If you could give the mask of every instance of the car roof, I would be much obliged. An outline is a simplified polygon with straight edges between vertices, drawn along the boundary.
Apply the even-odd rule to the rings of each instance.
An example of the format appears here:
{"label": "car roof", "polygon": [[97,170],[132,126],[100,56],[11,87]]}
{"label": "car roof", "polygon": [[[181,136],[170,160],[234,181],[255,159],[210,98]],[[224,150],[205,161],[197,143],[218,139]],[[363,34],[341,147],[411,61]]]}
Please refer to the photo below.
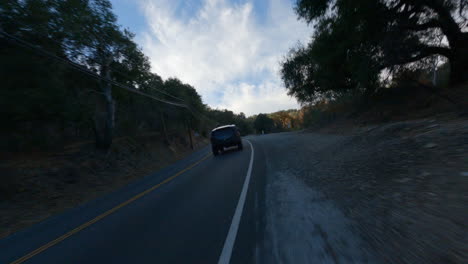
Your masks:
{"label": "car roof", "polygon": [[236,128],[236,126],[232,124],[233,125],[226,125],[218,127],[213,129],[212,132],[214,131],[221,130],[227,128]]}

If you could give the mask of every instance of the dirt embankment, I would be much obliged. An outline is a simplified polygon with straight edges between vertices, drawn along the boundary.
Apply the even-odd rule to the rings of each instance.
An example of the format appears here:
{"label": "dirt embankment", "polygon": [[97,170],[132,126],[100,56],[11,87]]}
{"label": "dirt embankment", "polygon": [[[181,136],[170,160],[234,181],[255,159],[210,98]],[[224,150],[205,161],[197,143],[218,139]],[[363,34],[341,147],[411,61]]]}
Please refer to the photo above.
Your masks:
{"label": "dirt embankment", "polygon": [[351,126],[349,122],[337,122],[313,131],[325,133],[338,133],[344,135],[343,139],[320,153],[316,153],[317,163],[305,177],[305,181],[315,188],[319,189],[340,206],[347,217],[353,220],[360,234],[364,237],[372,251],[387,263],[468,263],[468,241],[466,220],[468,216],[468,120],[455,115],[446,114],[427,119],[396,122],[361,127]]}
{"label": "dirt embankment", "polygon": [[[174,136],[169,145],[165,144],[160,134],[148,134],[142,136],[117,138],[109,152],[103,153],[95,150],[93,142],[83,142],[64,147],[63,151],[46,153],[23,153],[12,155],[3,155],[0,164],[0,239],[20,229],[38,222],[50,216],[100,196],[172,163],[192,152],[185,136]],[[208,144],[207,140],[199,136],[194,138],[194,146],[196,150]]]}

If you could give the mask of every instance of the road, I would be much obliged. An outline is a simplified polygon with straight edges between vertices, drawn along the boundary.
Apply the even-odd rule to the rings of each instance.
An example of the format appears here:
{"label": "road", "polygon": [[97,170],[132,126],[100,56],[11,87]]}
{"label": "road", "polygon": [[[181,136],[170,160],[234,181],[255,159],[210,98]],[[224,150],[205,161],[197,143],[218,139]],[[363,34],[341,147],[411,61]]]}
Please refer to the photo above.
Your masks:
{"label": "road", "polygon": [[[254,192],[259,191],[256,186],[261,179],[261,168],[253,168],[257,177],[252,177],[247,185],[245,181],[250,163],[254,164],[252,146],[240,151],[233,150],[214,158],[210,153],[210,149],[206,148],[175,164],[111,194],[43,222],[0,241],[0,263],[10,263],[14,261],[29,263],[214,263],[220,261],[243,262],[252,258],[255,232],[252,232],[252,220],[256,218],[251,202]],[[249,192],[244,195],[246,201],[241,213],[237,212],[240,222],[231,227],[242,190],[248,190],[245,186],[250,186]],[[234,232],[229,230],[240,224],[241,228]],[[225,242],[224,257],[221,256]],[[249,142],[244,142],[245,146],[249,146]],[[230,239],[226,239],[231,232]]]}
{"label": "road", "polygon": [[374,263],[357,235],[352,231],[345,215],[328,199],[321,193],[308,187],[297,177],[306,174],[308,169],[320,155],[317,150],[324,149],[341,139],[336,136],[325,136],[296,133],[281,133],[277,134],[249,137],[245,139],[243,151],[231,150],[217,157],[212,156],[208,147],[201,150],[167,168],[146,177],[122,189],[42,222],[0,241],[0,263],[312,263]]}
{"label": "road", "polygon": [[[444,219],[453,219],[452,223],[462,223],[466,215],[460,196],[453,196],[452,207],[447,207],[445,203],[428,203],[428,198],[441,197],[448,193],[459,193],[466,188],[466,181],[455,185],[447,181],[450,192],[442,188],[447,175],[454,175],[464,168],[444,165],[467,157],[456,153],[438,167],[434,167],[444,156],[430,156],[440,152],[430,151],[425,147],[430,140],[438,142],[440,147],[457,145],[467,134],[453,129],[455,136],[441,137],[439,132],[428,138],[427,123],[392,124],[370,129],[355,135],[341,135],[295,132],[246,137],[243,151],[232,150],[214,158],[207,147],[166,168],[112,193],[44,221],[0,241],[0,263],[334,263],[441,263],[440,259],[451,259],[453,263],[464,263],[464,243],[445,239],[447,232],[463,241],[466,229],[463,225],[449,224]],[[408,131],[408,127],[416,131],[414,138],[394,135],[396,130]],[[425,207],[412,206],[424,198]],[[431,179],[437,184],[421,185]],[[443,210],[445,218],[439,218]],[[402,204],[402,195],[406,202]]]}

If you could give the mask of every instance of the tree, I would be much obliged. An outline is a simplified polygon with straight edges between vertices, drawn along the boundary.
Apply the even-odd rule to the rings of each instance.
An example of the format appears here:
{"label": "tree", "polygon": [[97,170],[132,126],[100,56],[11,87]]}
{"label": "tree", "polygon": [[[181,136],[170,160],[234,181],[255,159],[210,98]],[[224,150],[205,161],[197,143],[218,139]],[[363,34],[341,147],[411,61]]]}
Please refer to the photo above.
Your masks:
{"label": "tree", "polygon": [[106,150],[111,146],[115,127],[115,121],[116,101],[113,96],[112,85],[108,80],[117,80],[130,86],[146,88],[154,79],[150,72],[150,65],[148,60],[133,41],[134,34],[126,30],[122,30],[117,24],[117,19],[112,10],[112,6],[109,0],[68,0],[64,1],[58,1],[57,8],[63,19],[64,36],[63,41],[66,45],[70,60],[83,64],[96,71],[105,80],[101,81],[98,91],[94,92],[95,97],[94,128],[96,144],[98,148]]}
{"label": "tree", "polygon": [[243,135],[247,135],[253,133],[253,125],[251,121],[247,119],[244,113],[242,112],[238,114],[235,114],[234,117],[234,122],[233,122],[239,129],[241,134]]}
{"label": "tree", "polygon": [[269,117],[265,114],[258,114],[254,121],[254,127],[258,134],[259,133],[263,133],[261,132],[269,133],[273,131],[275,127],[275,125],[274,120]]}
{"label": "tree", "polygon": [[[466,30],[467,0],[364,0],[360,1],[350,0],[298,0],[295,9],[299,17],[314,26],[316,30],[309,45],[293,48],[283,62],[281,74],[289,93],[303,102],[312,102],[319,97],[333,97],[351,90],[358,90],[371,94],[379,84],[379,74],[385,69],[389,70],[410,65],[435,55],[441,55],[448,59],[451,68],[450,81],[454,85],[468,80],[466,72],[468,65],[468,34]],[[447,38],[446,44],[434,40],[441,37]]]}
{"label": "tree", "polygon": [[[109,0],[5,0],[0,2],[0,76],[3,81],[0,91],[0,116],[8,125],[1,128],[0,133],[8,135],[0,144],[5,149],[16,151],[25,150],[31,147],[56,147],[74,140],[88,140],[94,137],[97,148],[108,150],[115,135],[163,134],[167,140],[169,135],[186,135],[187,123],[199,132],[208,130],[208,121],[202,116],[209,111],[194,87],[175,78],[164,81],[160,76],[151,72],[149,60],[133,40],[133,34],[117,25]],[[190,107],[179,107],[137,94],[113,85],[108,80],[134,88],[159,99],[186,104]],[[98,75],[106,80],[98,80],[94,74]],[[35,133],[30,133],[33,127]]]}
{"label": "tree", "polygon": [[91,54],[88,64],[94,65],[99,70],[99,74],[106,80],[101,81],[101,88],[100,92],[96,94],[96,107],[94,119],[94,128],[96,139],[96,146],[101,149],[107,150],[111,146],[112,142],[115,125],[115,110],[116,104],[112,94],[112,84],[107,80],[111,80],[111,65],[116,62],[125,61],[130,50],[136,47],[131,39],[133,35],[126,31],[121,31],[116,22],[116,17],[113,13],[111,3],[107,0],[101,0],[87,1],[71,0],[69,1],[80,2],[83,4],[88,4],[87,8],[90,10],[88,18],[88,32],[86,46],[87,52]]}
{"label": "tree", "polygon": [[212,109],[208,107],[207,110],[207,116],[216,122],[215,126],[219,126],[223,125],[234,124],[238,127],[242,135],[246,135],[252,133],[253,133],[252,121],[246,118],[244,113],[236,114],[230,110],[224,109],[225,110]]}
{"label": "tree", "polygon": [[294,128],[298,125],[297,116],[298,110],[294,109],[289,109],[291,110],[285,110],[279,111],[269,114],[269,117],[273,119],[275,123],[277,128],[281,130],[286,130]]}

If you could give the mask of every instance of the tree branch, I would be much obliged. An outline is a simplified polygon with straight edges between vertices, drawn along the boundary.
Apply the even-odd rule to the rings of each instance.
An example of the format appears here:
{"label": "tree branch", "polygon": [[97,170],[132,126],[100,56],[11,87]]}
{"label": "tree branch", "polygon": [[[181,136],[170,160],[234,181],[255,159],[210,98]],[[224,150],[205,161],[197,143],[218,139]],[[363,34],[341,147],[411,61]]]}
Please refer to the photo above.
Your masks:
{"label": "tree branch", "polygon": [[456,22],[452,16],[450,12],[450,10],[438,1],[432,0],[428,0],[427,2],[426,0],[427,7],[431,9],[438,15],[440,23],[441,28],[444,34],[446,35],[449,42],[450,43],[456,39],[461,34],[461,30]]}
{"label": "tree branch", "polygon": [[432,28],[440,28],[441,26],[440,21],[436,19],[432,19],[427,22],[422,24],[418,24],[413,27],[412,29],[416,30],[414,31],[419,31],[426,30]]}
{"label": "tree branch", "polygon": [[440,55],[449,58],[451,55],[451,51],[449,48],[423,45],[418,49],[419,53],[416,55],[408,57],[404,57],[396,58],[395,60],[391,60],[381,66],[381,69],[384,69],[393,66],[406,64],[418,61],[432,55]]}
{"label": "tree branch", "polygon": [[441,24],[439,20],[435,19],[432,19],[422,24],[418,24],[404,23],[401,24],[400,28],[415,31],[423,31],[432,28],[440,28],[441,26]]}
{"label": "tree branch", "polygon": [[428,56],[435,55],[440,55],[448,58],[449,57],[451,56],[451,51],[450,49],[445,47],[429,46],[422,45],[420,48],[421,51],[419,55],[415,56],[412,61],[408,61],[411,62],[413,62],[419,60]]}
{"label": "tree branch", "polygon": [[468,19],[464,16],[463,11],[465,7],[468,3],[468,1],[466,0],[459,0],[459,16],[466,20]]}

